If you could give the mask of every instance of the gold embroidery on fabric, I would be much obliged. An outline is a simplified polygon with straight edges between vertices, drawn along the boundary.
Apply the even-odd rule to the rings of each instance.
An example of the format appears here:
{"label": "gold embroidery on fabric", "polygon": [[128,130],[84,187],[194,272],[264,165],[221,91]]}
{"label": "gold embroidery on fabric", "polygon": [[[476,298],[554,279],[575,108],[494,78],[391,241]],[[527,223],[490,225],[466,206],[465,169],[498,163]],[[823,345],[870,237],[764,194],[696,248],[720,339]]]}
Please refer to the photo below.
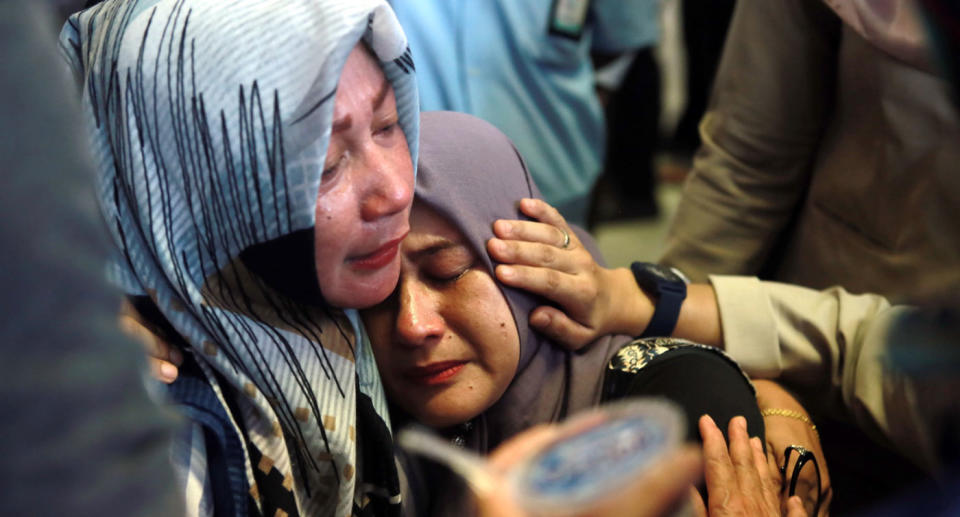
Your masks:
{"label": "gold embroidery on fabric", "polygon": [[336,427],[336,417],[333,415],[323,415],[323,426],[326,430],[330,431],[334,431]]}
{"label": "gold embroidery on fabric", "polygon": [[262,471],[265,475],[269,473],[273,467],[274,461],[265,455],[263,455],[258,465],[258,469]]}
{"label": "gold embroidery on fabric", "polygon": [[302,422],[307,422],[309,419],[310,412],[307,408],[303,407],[299,407],[294,411],[294,415],[296,419]]}

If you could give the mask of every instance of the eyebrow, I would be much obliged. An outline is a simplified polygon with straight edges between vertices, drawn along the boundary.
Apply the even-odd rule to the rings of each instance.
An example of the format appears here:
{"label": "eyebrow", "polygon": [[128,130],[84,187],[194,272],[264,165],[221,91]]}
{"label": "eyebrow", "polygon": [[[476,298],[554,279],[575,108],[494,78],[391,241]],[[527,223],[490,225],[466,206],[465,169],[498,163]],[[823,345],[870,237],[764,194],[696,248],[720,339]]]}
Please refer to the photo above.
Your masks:
{"label": "eyebrow", "polygon": [[415,261],[417,261],[425,257],[433,255],[452,248],[462,247],[468,249],[469,249],[464,243],[454,242],[444,238],[438,238],[436,241],[423,248],[410,253],[410,258]]}
{"label": "eyebrow", "polygon": [[[382,106],[389,90],[390,86],[385,77],[382,77],[382,80],[380,88],[373,98],[372,105],[374,112]],[[352,125],[352,116],[348,114],[333,122],[331,132],[335,133],[339,131],[343,131],[349,129]]]}

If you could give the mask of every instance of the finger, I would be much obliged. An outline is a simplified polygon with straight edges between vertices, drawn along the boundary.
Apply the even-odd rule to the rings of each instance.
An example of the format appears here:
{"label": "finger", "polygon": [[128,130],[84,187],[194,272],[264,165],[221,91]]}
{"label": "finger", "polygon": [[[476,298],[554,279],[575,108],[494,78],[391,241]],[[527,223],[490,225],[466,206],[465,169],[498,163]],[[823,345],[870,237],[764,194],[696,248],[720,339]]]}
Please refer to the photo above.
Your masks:
{"label": "finger", "polygon": [[579,242],[576,235],[565,225],[556,225],[532,221],[510,220],[501,219],[494,222],[493,227],[494,235],[502,239],[543,244],[561,248],[566,239],[564,232],[569,235],[570,241],[568,248],[574,248]]}
{"label": "finger", "polygon": [[522,213],[541,222],[569,230],[569,227],[565,219],[559,211],[551,205],[543,200],[531,198],[525,198],[520,201],[519,207]]}
{"label": "finger", "polygon": [[577,263],[571,259],[570,249],[561,248],[557,245],[511,240],[504,240],[493,238],[487,241],[487,250],[493,260],[503,263],[555,269],[566,273],[577,273]]}
{"label": "finger", "polygon": [[170,345],[168,348],[169,352],[168,357],[169,362],[173,365],[177,367],[181,366],[183,363],[183,355],[179,347]]}
{"label": "finger", "polygon": [[[728,427],[729,451],[740,489],[743,493],[756,495],[762,488],[762,484],[754,463],[753,449],[749,442],[746,420],[743,416],[736,416],[730,420]],[[759,514],[765,502],[762,498],[746,497],[744,500],[755,513]]]}
{"label": "finger", "polygon": [[776,509],[780,507],[777,487],[775,487],[769,474],[769,468],[760,439],[757,437],[752,437],[749,441],[753,454],[754,465],[759,477],[761,492],[768,508]]}
{"label": "finger", "polygon": [[733,465],[728,454],[726,443],[723,434],[709,415],[704,415],[698,420],[699,428],[703,443],[704,465],[704,474],[708,495],[707,503],[710,515],[724,515],[731,504],[736,491],[736,476]]}
{"label": "finger", "polygon": [[553,307],[547,306],[542,306],[532,310],[529,321],[530,326],[556,343],[569,350],[578,350],[595,339],[596,335],[595,331],[573,320],[563,312]]}
{"label": "finger", "polygon": [[585,289],[579,287],[584,283],[575,276],[552,269],[519,265],[500,265],[495,267],[495,274],[498,280],[507,285],[526,290],[544,297],[564,307],[568,311],[581,305],[580,297],[584,295]]}
{"label": "finger", "polygon": [[804,507],[801,499],[797,496],[793,496],[788,499],[786,507],[787,509],[787,517],[807,517],[807,513]]}
{"label": "finger", "polygon": [[157,337],[146,327],[136,319],[128,315],[120,315],[117,322],[121,330],[128,336],[138,341],[146,350],[147,354],[153,357],[160,357],[161,352],[166,358],[166,350],[158,350]]}
{"label": "finger", "polygon": [[169,384],[174,382],[178,375],[178,368],[169,362],[150,357],[148,359],[149,369],[152,376],[159,381]]}
{"label": "finger", "polygon": [[776,451],[777,447],[773,443],[768,440],[767,443],[767,462],[771,478],[774,481],[778,491],[783,487],[784,479],[783,481],[779,466],[782,465],[782,451]]}

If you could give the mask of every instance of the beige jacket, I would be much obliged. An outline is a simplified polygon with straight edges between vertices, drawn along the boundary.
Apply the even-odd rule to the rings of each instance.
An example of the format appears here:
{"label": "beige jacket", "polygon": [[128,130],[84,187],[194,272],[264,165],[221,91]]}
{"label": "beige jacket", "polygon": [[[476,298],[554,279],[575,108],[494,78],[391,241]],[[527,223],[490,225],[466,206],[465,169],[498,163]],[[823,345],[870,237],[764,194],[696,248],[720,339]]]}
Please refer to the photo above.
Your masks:
{"label": "beige jacket", "polygon": [[[818,0],[741,0],[737,6],[716,81],[711,105],[700,126],[703,145],[696,156],[662,262],[679,268],[696,281],[703,281],[709,273],[756,275],[769,260],[775,264],[772,275],[775,279],[816,288],[841,285],[852,292],[874,292],[898,299],[927,293],[960,283],[960,128],[944,79],[905,64],[869,44]],[[779,238],[783,242],[782,257],[770,256]]]}
{"label": "beige jacket", "polygon": [[773,282],[762,282],[754,277],[710,276],[719,304],[726,352],[736,359],[749,375],[759,378],[777,378],[795,390],[813,411],[853,422],[878,443],[885,443],[927,471],[936,473],[940,465],[935,442],[945,429],[943,417],[947,411],[960,411],[960,378],[949,381],[931,375],[909,376],[894,365],[893,346],[919,346],[923,341],[942,340],[943,336],[924,323],[919,331],[911,328],[905,341],[903,326],[923,316],[915,309],[904,306],[892,306],[884,298],[874,295],[853,295],[838,287],[822,291]]}

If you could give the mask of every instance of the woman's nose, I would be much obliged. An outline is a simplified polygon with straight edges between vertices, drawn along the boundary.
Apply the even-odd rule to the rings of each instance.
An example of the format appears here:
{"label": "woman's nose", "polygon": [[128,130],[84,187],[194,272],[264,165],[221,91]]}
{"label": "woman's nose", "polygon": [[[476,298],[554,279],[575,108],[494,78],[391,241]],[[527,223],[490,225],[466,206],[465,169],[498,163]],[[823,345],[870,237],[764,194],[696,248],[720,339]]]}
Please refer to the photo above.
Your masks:
{"label": "woman's nose", "polygon": [[444,320],[436,305],[436,302],[425,289],[419,289],[417,280],[406,280],[401,278],[400,294],[398,299],[399,306],[397,314],[396,329],[398,340],[401,344],[408,346],[422,346],[441,339],[445,330]]}
{"label": "woman's nose", "polygon": [[369,174],[367,187],[362,202],[361,213],[362,219],[369,222],[402,212],[412,204],[413,196],[413,174],[408,151],[395,146],[390,148],[379,147],[367,152],[368,157],[364,160]]}

